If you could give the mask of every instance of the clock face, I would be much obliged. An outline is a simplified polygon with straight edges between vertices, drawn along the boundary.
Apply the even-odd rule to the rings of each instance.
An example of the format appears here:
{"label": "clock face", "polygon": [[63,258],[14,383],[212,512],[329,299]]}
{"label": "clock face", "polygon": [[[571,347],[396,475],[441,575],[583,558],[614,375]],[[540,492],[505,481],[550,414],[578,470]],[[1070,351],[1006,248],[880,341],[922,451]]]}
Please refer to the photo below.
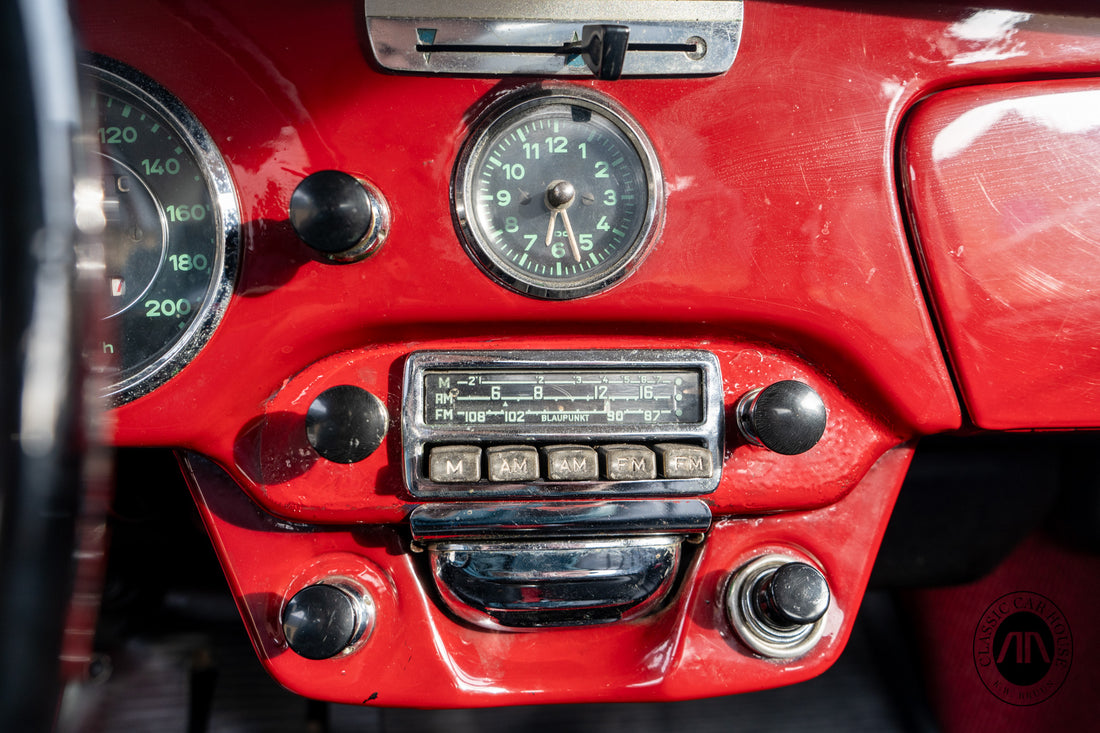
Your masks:
{"label": "clock face", "polygon": [[464,242],[473,259],[501,284],[531,297],[559,300],[581,297],[603,290],[626,276],[637,265],[657,226],[660,198],[660,173],[652,149],[637,126],[603,100],[589,93],[556,90],[525,98],[482,122],[468,141],[456,168],[454,183],[455,219]]}

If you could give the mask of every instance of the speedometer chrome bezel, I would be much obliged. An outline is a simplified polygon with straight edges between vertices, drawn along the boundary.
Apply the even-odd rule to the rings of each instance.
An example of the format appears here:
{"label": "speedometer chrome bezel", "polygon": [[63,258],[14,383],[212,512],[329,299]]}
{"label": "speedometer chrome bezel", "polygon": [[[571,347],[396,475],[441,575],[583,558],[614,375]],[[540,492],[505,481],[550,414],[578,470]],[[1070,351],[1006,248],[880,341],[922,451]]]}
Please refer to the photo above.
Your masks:
{"label": "speedometer chrome bezel", "polygon": [[190,324],[165,351],[139,370],[107,385],[102,392],[110,404],[118,406],[150,393],[179,373],[208,342],[228,307],[237,277],[240,253],[241,216],[237,193],[225,161],[211,136],[190,111],[178,99],[159,84],[135,69],[108,57],[92,54],[81,69],[86,81],[97,86],[87,90],[93,95],[101,84],[109,85],[142,101],[167,122],[196,161],[210,197],[217,235],[214,260],[211,264],[212,275],[202,302]]}
{"label": "speedometer chrome bezel", "polygon": [[[664,211],[664,185],[660,166],[654,147],[639,124],[614,100],[584,87],[553,85],[540,85],[523,89],[491,105],[475,123],[457,158],[450,189],[454,224],[466,252],[480,269],[500,284],[522,295],[543,300],[571,300],[599,293],[617,284],[637,269],[649,252],[659,233]],[[640,230],[615,266],[590,278],[567,282],[516,271],[494,253],[484,234],[471,220],[475,216],[477,165],[496,134],[544,106],[560,104],[579,106],[601,116],[621,132],[637,154],[643,168],[647,201]]]}

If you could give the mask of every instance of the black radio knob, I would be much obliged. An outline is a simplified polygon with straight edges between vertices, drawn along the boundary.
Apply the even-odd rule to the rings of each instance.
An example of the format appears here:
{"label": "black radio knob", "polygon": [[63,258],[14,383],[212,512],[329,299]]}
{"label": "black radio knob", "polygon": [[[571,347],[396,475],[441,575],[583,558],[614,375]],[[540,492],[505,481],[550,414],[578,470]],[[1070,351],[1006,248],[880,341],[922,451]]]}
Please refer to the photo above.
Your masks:
{"label": "black radio knob", "polygon": [[379,448],[387,431],[389,417],[386,409],[380,400],[371,393],[355,385],[338,385],[325,390],[311,403],[306,416],[306,437],[311,446],[323,457],[333,462],[348,464],[363,460]]}
{"label": "black radio knob", "polygon": [[741,398],[736,409],[736,423],[741,433],[749,443],[767,448],[780,454],[793,455],[804,453],[815,446],[823,435],[826,425],[826,410],[822,399],[814,389],[802,382],[787,379],[763,388],[750,391]]}
{"label": "black radio knob", "polygon": [[282,614],[282,626],[287,643],[294,652],[307,659],[318,660],[331,658],[362,638],[373,625],[373,604],[369,603],[359,594],[340,586],[327,584],[314,584],[299,590],[287,603]]}
{"label": "black radio knob", "polygon": [[349,174],[335,170],[324,170],[312,174],[303,179],[292,194],[289,205],[289,220],[295,231],[304,242],[327,259],[343,263],[356,261],[372,253],[387,235],[388,211],[380,195]]}

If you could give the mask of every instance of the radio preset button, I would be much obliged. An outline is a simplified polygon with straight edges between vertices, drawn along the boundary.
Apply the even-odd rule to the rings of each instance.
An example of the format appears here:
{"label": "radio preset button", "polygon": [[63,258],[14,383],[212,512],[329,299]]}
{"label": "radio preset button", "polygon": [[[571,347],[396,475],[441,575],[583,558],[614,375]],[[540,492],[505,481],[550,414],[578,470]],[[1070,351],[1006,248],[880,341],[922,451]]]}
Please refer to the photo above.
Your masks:
{"label": "radio preset button", "polygon": [[529,446],[494,446],[486,449],[488,460],[488,480],[492,482],[523,482],[534,481],[539,478],[539,456],[536,448]]}
{"label": "radio preset button", "polygon": [[670,443],[661,443],[653,446],[661,460],[661,470],[663,478],[674,479],[709,478],[713,473],[712,457],[710,451],[699,446]]}
{"label": "radio preset button", "polygon": [[597,453],[593,448],[574,445],[558,445],[544,448],[547,460],[547,479],[551,481],[592,481],[598,479],[599,475]]}
{"label": "radio preset button", "polygon": [[656,457],[652,450],[642,446],[621,444],[613,444],[599,447],[598,450],[603,460],[605,477],[609,480],[618,481],[643,480],[651,480],[656,478]]}
{"label": "radio preset button", "polygon": [[481,448],[474,446],[454,445],[435,446],[430,450],[428,470],[430,480],[441,483],[475,483],[481,479]]}

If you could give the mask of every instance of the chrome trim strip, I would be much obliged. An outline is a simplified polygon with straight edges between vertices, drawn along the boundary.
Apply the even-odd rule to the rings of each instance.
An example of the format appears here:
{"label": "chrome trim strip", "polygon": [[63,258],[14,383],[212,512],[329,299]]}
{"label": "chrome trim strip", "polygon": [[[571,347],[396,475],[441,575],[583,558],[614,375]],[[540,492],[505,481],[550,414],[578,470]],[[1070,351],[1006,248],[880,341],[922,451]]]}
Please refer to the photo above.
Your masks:
{"label": "chrome trim strip", "polygon": [[476,538],[553,538],[636,535],[641,534],[701,534],[709,529],[712,515],[708,506],[700,500],[680,500],[655,501],[554,502],[540,503],[523,502],[441,503],[419,505],[410,515],[410,527],[414,540],[420,542]]}
{"label": "chrome trim strip", "polygon": [[476,3],[474,8],[460,3],[461,17],[449,17],[457,5],[448,3],[452,11],[417,9],[407,11],[369,1],[366,6],[368,39],[378,64],[392,71],[432,74],[592,77],[593,73],[584,61],[580,43],[585,25],[624,25],[629,27],[629,44],[622,71],[622,76],[704,76],[728,72],[737,54],[743,21],[743,2],[712,2],[584,3],[557,10],[537,4]]}
{"label": "chrome trim strip", "polygon": [[461,619],[488,628],[532,628],[600,624],[635,618],[657,609],[673,587],[681,553],[681,537],[653,536],[599,541],[568,541],[485,543],[443,543],[430,545],[431,568],[437,587],[446,606]]}

